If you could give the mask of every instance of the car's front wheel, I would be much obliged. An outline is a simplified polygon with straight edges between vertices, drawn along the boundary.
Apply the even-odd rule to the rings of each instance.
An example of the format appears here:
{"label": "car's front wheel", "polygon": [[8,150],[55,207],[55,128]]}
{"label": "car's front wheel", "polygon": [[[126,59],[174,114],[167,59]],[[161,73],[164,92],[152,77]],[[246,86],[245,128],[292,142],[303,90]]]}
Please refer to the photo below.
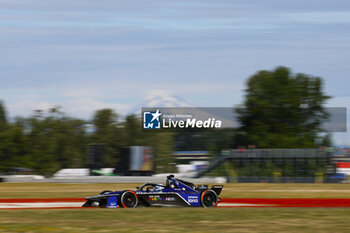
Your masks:
{"label": "car's front wheel", "polygon": [[206,190],[202,192],[201,197],[201,205],[206,208],[215,207],[217,206],[218,200],[217,194],[212,190]]}
{"label": "car's front wheel", "polygon": [[138,202],[138,198],[135,192],[131,191],[124,191],[121,195],[120,199],[121,207],[126,208],[135,208],[137,206]]}

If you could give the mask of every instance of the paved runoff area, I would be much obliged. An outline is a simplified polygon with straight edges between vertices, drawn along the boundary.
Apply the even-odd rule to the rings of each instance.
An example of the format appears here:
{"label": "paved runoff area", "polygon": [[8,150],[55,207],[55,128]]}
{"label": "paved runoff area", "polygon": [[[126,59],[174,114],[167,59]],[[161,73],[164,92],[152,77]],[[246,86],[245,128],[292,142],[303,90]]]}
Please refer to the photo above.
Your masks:
{"label": "paved runoff area", "polygon": [[[278,198],[274,199],[268,198],[222,198],[221,203],[217,206],[220,208],[227,208],[250,207],[333,207],[331,208],[340,207],[350,207],[350,199],[335,199],[337,198],[329,199],[323,199],[301,198]],[[41,198],[39,199],[0,199],[0,209],[45,209],[63,209],[84,208],[80,206],[82,206],[85,201],[85,198],[55,198],[45,199]]]}

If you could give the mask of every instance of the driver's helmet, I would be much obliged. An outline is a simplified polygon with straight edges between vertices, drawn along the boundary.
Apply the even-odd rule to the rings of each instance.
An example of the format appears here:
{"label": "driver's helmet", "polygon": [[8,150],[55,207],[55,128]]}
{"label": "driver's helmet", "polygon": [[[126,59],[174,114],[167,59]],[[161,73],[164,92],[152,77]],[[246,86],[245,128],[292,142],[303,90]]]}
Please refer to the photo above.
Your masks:
{"label": "driver's helmet", "polygon": [[171,180],[170,179],[167,183],[167,186],[170,188],[174,189],[176,187],[173,181]]}
{"label": "driver's helmet", "polygon": [[158,192],[164,189],[164,186],[162,184],[158,184],[154,187],[156,188],[153,190]]}

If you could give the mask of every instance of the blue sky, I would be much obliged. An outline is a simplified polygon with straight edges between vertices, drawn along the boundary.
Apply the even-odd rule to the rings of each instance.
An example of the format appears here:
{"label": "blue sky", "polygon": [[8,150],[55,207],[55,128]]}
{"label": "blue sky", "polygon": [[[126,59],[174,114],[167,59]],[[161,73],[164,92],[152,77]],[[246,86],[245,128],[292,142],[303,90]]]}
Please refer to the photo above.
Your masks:
{"label": "blue sky", "polygon": [[[95,1],[79,0],[62,0],[58,1],[38,0],[0,0],[0,99],[4,100],[11,115],[29,115],[33,109],[45,109],[55,105],[62,105],[64,111],[73,116],[89,118],[94,110],[106,107],[112,108],[121,113],[125,113],[152,96],[179,96],[194,106],[213,107],[223,107],[236,105],[242,102],[246,79],[259,69],[271,69],[280,65],[290,67],[295,72],[300,72],[322,77],[325,82],[325,92],[333,97],[327,106],[350,107],[349,77],[350,69],[350,2],[338,0],[332,1],[299,0],[289,1],[267,0],[239,0],[235,1],[217,0],[178,1],[166,0],[138,0],[128,1],[106,0]],[[346,134],[338,133],[337,140],[341,144],[348,143],[350,137]]]}

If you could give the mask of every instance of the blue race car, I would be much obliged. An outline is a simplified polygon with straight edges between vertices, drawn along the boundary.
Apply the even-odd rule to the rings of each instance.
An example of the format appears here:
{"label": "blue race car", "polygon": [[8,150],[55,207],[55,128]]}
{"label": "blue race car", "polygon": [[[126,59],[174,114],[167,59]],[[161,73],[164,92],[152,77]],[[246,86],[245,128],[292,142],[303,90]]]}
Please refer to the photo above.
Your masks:
{"label": "blue race car", "polygon": [[216,207],[220,201],[219,196],[223,187],[222,185],[215,185],[208,189],[208,185],[200,185],[196,187],[194,184],[186,181],[175,178],[173,174],[167,177],[166,184],[167,185],[150,183],[146,183],[139,187],[136,187],[135,191],[128,190],[122,191],[115,191],[105,190],[98,195],[87,197],[83,207],[117,208],[153,207],[159,206],[166,207]]}

